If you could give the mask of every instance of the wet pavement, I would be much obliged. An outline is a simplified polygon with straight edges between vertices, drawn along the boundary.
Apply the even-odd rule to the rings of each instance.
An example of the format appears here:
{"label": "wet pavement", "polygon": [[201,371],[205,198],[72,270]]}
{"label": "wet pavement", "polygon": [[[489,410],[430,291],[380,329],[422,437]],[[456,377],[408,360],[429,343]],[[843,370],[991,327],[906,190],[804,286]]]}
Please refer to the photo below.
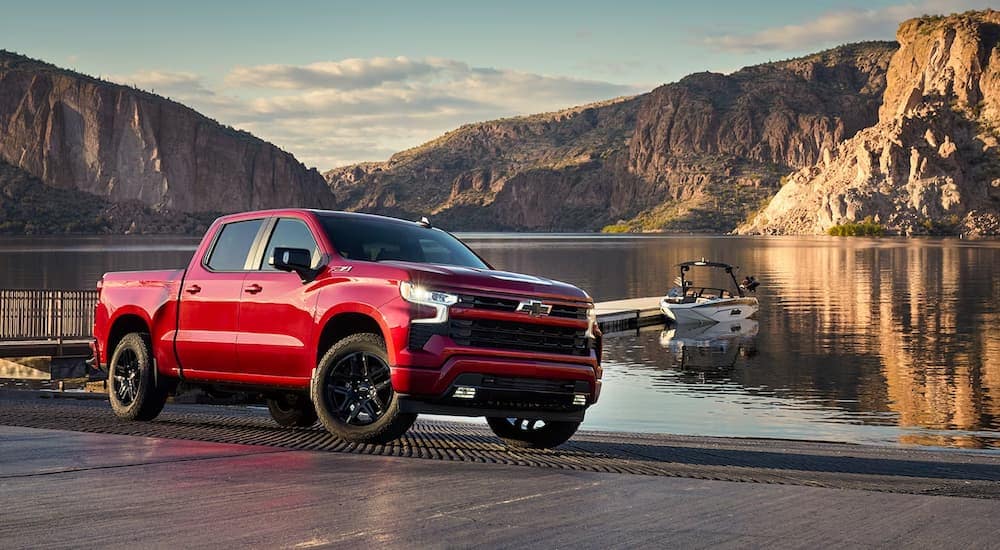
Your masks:
{"label": "wet pavement", "polygon": [[353,446],[337,441],[318,428],[294,430],[274,426],[263,411],[247,408],[170,405],[156,422],[130,423],[116,421],[104,401],[42,398],[35,392],[0,391],[0,535],[4,548],[106,546],[211,546],[292,547],[378,545],[394,547],[745,546],[804,547],[820,544],[842,546],[991,547],[1000,500],[1000,458],[994,453],[888,448],[772,440],[749,440],[583,432],[561,448],[550,451],[510,451],[479,424],[421,421],[402,442],[384,446]]}

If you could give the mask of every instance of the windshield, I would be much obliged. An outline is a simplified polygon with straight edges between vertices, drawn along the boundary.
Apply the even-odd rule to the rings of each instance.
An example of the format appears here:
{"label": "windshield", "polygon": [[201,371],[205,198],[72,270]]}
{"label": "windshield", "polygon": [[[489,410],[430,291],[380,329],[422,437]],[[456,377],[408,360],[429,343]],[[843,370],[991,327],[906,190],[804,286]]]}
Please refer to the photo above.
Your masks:
{"label": "windshield", "polygon": [[330,241],[341,256],[348,259],[367,261],[384,261],[395,260],[411,262],[450,265],[477,268],[489,268],[486,264],[458,239],[444,231],[419,225],[352,216],[321,216],[320,219]]}

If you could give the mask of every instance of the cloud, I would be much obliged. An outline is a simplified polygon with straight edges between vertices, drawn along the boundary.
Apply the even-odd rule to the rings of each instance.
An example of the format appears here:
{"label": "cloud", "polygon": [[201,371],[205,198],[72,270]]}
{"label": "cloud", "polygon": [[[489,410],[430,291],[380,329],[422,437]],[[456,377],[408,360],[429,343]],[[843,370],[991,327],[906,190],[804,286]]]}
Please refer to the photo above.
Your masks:
{"label": "cloud", "polygon": [[437,74],[469,70],[468,66],[460,62],[438,58],[414,59],[401,56],[392,58],[382,57],[363,59],[353,58],[336,61],[318,62],[302,66],[273,64],[248,67],[236,67],[226,77],[227,85],[238,87],[274,88],[281,89],[332,88],[344,90],[369,88],[389,82],[399,82],[429,77]]}
{"label": "cloud", "polygon": [[704,37],[701,42],[717,50],[744,53],[767,51],[789,51],[805,49],[816,49],[818,44],[835,44],[874,39],[891,39],[900,23],[907,19],[928,14],[945,14],[972,9],[982,9],[990,6],[990,0],[926,0],[922,2],[894,5],[876,9],[854,9],[824,13],[815,19],[801,23],[769,28],[751,33],[735,33]]}
{"label": "cloud", "polygon": [[109,80],[125,85],[129,85],[152,91],[165,96],[174,96],[180,98],[187,98],[201,96],[211,96],[215,93],[205,86],[200,76],[194,73],[186,72],[177,72],[150,70],[142,70],[128,75],[110,75]]}
{"label": "cloud", "polygon": [[557,110],[604,99],[644,92],[649,88],[559,76],[552,76],[492,67],[474,67],[460,60],[437,58],[376,57],[316,62],[304,65],[268,65],[235,67],[226,74],[217,86],[208,85],[196,73],[145,71],[113,79],[168,95],[219,121],[250,132],[289,151],[306,164],[322,170],[366,160],[384,160],[393,153],[425,142],[463,124],[511,116]]}

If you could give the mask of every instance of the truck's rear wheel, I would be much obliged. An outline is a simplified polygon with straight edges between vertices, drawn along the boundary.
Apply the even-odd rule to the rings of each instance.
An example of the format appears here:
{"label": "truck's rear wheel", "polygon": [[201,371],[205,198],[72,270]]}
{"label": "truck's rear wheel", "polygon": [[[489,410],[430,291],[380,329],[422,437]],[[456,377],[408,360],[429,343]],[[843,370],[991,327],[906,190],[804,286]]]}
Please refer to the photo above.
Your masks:
{"label": "truck's rear wheel", "polygon": [[122,338],[116,348],[109,363],[109,399],[114,413],[120,418],[127,420],[152,420],[162,411],[167,398],[165,386],[157,386],[153,370],[154,366],[149,335],[144,333],[131,333]]}
{"label": "truck's rear wheel", "polygon": [[488,417],[486,421],[495,434],[511,447],[544,449],[555,447],[569,440],[576,432],[580,424],[579,422],[556,421],[544,421],[536,419]]}
{"label": "truck's rear wheel", "polygon": [[368,333],[348,335],[330,348],[320,361],[311,385],[311,397],[321,423],[333,434],[347,441],[357,443],[385,443],[403,435],[417,418],[415,414],[400,413],[398,396],[392,388],[388,358],[384,341],[381,336]]}
{"label": "truck's rear wheel", "polygon": [[317,421],[317,415],[314,406],[304,394],[288,393],[267,398],[267,403],[269,411],[273,419],[281,426],[296,427],[310,427]]}

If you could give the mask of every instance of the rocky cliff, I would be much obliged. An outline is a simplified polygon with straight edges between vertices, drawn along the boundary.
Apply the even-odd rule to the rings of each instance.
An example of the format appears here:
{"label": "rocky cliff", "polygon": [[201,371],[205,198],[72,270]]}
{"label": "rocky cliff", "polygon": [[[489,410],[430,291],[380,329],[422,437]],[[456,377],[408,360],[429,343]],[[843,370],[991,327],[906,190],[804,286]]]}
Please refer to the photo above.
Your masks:
{"label": "rocky cliff", "polygon": [[302,165],[290,154],[250,135],[221,125],[180,104],[146,92],[88,77],[5,51],[0,51],[0,159],[37,177],[51,187],[83,191],[117,203],[135,201],[158,211],[191,212],[228,212],[251,209],[287,206],[329,207],[335,205],[321,174]]}
{"label": "rocky cliff", "polygon": [[700,73],[661,87],[648,94],[541,115],[500,120],[464,126],[422,146],[395,155],[386,162],[363,164],[336,169],[324,174],[342,207],[412,217],[428,214],[454,229],[593,230],[612,223],[617,230],[689,230],[728,231],[776,191],[782,174],[811,164],[842,140],[875,122],[885,83],[885,71],[896,44],[876,42],[849,45],[799,59],[746,68],[730,75]]}
{"label": "rocky cliff", "polygon": [[385,162],[362,164],[335,169],[324,174],[343,208],[411,217],[430,215],[451,229],[501,229],[564,230],[599,227],[599,220],[606,220],[610,211],[626,208],[615,191],[633,180],[624,169],[628,139],[632,133],[639,98],[626,98],[549,113],[466,125],[424,145],[396,154]]}
{"label": "rocky cliff", "polygon": [[836,225],[846,225],[868,219],[890,231],[904,234],[929,233],[1000,234],[1000,149],[998,145],[1000,110],[1000,12],[990,10],[943,17],[926,17],[903,22],[897,34],[901,49],[892,57],[878,122],[837,146],[815,164],[794,173],[765,209],[739,229],[745,233],[822,233]]}

